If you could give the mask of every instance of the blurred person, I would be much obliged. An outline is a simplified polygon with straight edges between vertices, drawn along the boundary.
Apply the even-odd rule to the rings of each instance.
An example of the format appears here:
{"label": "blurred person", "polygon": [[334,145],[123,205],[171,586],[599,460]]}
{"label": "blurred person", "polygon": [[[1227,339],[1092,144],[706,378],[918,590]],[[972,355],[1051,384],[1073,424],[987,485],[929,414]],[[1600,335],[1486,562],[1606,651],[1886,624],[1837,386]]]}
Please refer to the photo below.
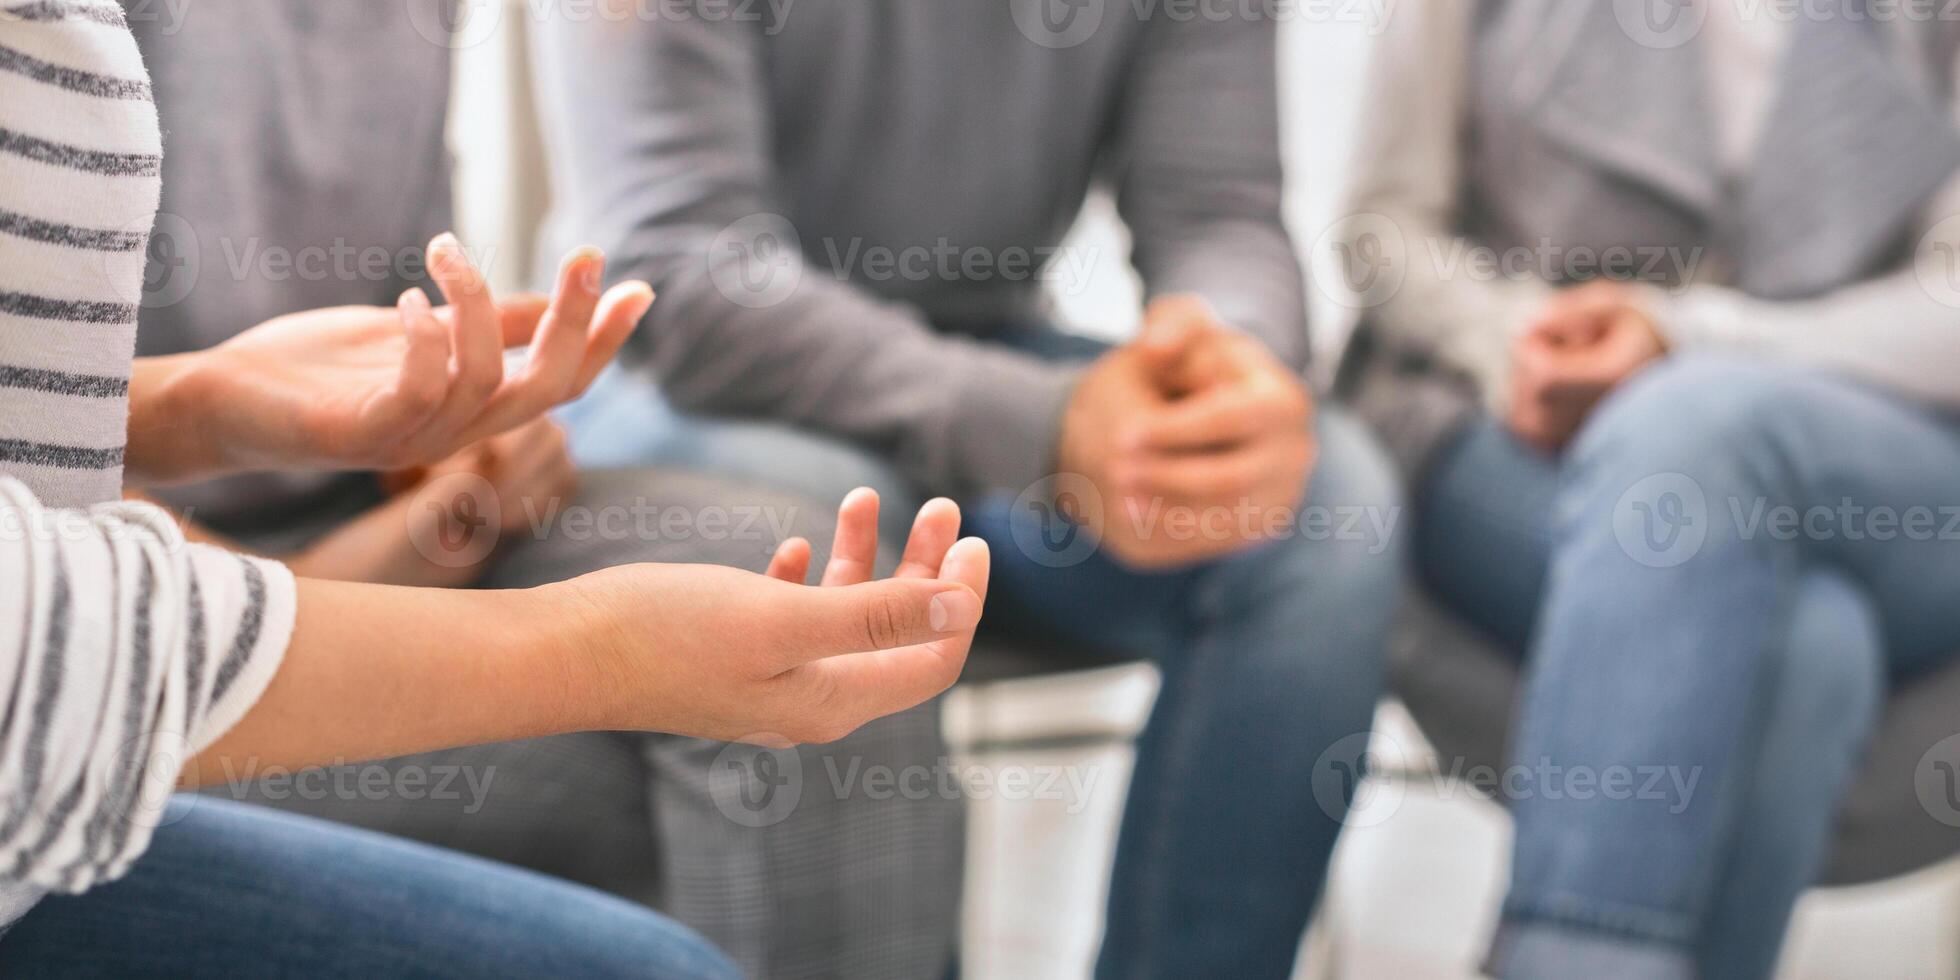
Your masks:
{"label": "blurred person", "polygon": [[[390,305],[305,311],[264,323],[207,352],[133,358],[149,231],[156,221],[163,145],[151,85],[122,8],[96,0],[41,0],[0,9],[0,421],[0,662],[0,783],[0,970],[8,976],[174,976],[233,971],[440,976],[529,975],[558,969],[594,976],[723,977],[734,967],[693,934],[629,903],[487,863],[220,801],[166,794],[246,763],[294,767],[584,729],[662,730],[718,739],[774,731],[782,741],[825,740],[939,693],[957,677],[984,601],[988,560],[983,543],[956,543],[958,509],[942,502],[923,511],[899,577],[877,583],[830,572],[823,588],[803,587],[813,554],[805,540],[786,541],[764,573],[639,564],[527,590],[462,591],[344,583],[297,577],[280,564],[187,542],[166,512],[117,500],[120,490],[256,469],[419,467],[526,424],[590,383],[654,299],[643,282],[599,293],[595,277],[574,277],[546,300],[498,302],[455,241],[439,238],[429,265],[450,306],[438,312],[417,289]],[[835,554],[848,569],[867,567],[876,551],[876,498],[857,493],[840,513]],[[506,370],[504,348],[530,342],[529,357]]]}
{"label": "blurred person", "polygon": [[[388,302],[427,277],[414,247],[452,222],[451,166],[445,142],[450,51],[421,30],[438,22],[443,0],[367,0],[323,6],[298,0],[197,0],[178,19],[134,16],[166,134],[163,204],[137,344],[143,354],[164,356],[232,345],[239,326],[309,307]],[[948,957],[956,919],[962,825],[958,802],[941,794],[879,800],[857,791],[801,793],[791,813],[744,810],[741,792],[772,800],[760,783],[781,760],[712,739],[597,733],[446,751],[373,766],[392,785],[396,773],[457,771],[483,774],[485,793],[438,800],[391,794],[302,794],[243,769],[217,793],[517,864],[658,906],[717,941],[750,975],[913,976]],[[574,472],[557,425],[542,420],[414,471],[391,473],[260,472],[156,491],[158,499],[198,518],[208,539],[284,558],[299,576],[420,587],[528,588],[635,562],[704,563],[761,571],[787,536],[831,537],[826,508],[750,483],[670,469]],[[933,705],[872,724],[835,745],[798,750],[800,772],[933,769],[947,758]],[[557,274],[563,289],[600,281],[604,256],[573,249]],[[480,547],[463,522],[475,515],[483,530],[496,547]]]}
{"label": "blurred person", "polygon": [[[804,0],[790,8],[733,16],[711,4],[681,3],[634,18],[558,13],[541,21],[537,47],[543,108],[554,160],[556,230],[602,241],[623,272],[648,277],[664,295],[633,348],[637,373],[613,375],[572,411],[575,455],[606,466],[680,462],[821,496],[860,481],[902,500],[938,492],[961,496],[998,561],[989,622],[1079,645],[1154,658],[1164,682],[1140,745],[1119,838],[1098,975],[1113,978],[1289,975],[1347,811],[1382,684],[1384,635],[1399,593],[1396,489],[1385,461],[1354,422],[1316,406],[1300,375],[1309,350],[1301,268],[1282,220],[1274,20],[1257,14],[1194,18],[1112,4],[1099,18],[1037,0],[994,3]],[[1059,331],[1043,306],[1041,282],[1082,257],[1055,253],[1093,185],[1112,186],[1151,302],[1140,339],[1114,348]]]}
{"label": "blurred person", "polygon": [[1960,138],[1953,107],[1960,24],[1875,16],[1856,0],[1828,0],[1785,19],[1724,0],[1655,7],[1601,2],[1432,2],[1404,8],[1390,26],[1373,73],[1347,244],[1382,261],[1353,269],[1368,313],[1349,383],[1418,474],[1416,557],[1425,584],[1443,603],[1524,657],[1525,688],[1512,748],[1516,764],[1592,774],[1662,765],[1681,784],[1664,798],[1528,791],[1509,801],[1518,831],[1509,893],[1489,967],[1500,978],[1771,976],[1795,899],[1823,867],[1836,812],[1890,687],[1953,659],[1960,640],[1949,584],[1960,579],[1960,546],[1937,527],[1867,524],[1863,515],[1939,514],[1960,482],[1960,297],[1931,264],[1960,246]]}

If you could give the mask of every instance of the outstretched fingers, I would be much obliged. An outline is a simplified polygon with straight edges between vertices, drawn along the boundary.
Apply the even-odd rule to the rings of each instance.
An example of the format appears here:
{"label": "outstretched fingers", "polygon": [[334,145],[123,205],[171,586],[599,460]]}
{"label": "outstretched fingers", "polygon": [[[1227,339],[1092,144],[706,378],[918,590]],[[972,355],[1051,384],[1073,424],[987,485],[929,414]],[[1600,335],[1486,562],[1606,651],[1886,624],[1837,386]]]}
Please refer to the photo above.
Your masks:
{"label": "outstretched fingers", "polygon": [[870,581],[875,571],[879,540],[878,524],[880,501],[878,494],[869,488],[859,488],[847,495],[839,507],[830,558],[825,568],[821,583],[825,587],[850,586]]}
{"label": "outstretched fingers", "polygon": [[[963,671],[983,609],[990,576],[990,552],[981,539],[964,539],[948,550],[938,583],[956,583],[963,588],[940,593],[928,603],[927,623],[941,627],[939,636],[927,642],[830,658],[803,668],[822,689],[829,691],[828,708],[842,715],[844,733],[872,720],[914,707],[950,689]],[[891,580],[896,583],[922,580]]]}
{"label": "outstretched fingers", "polygon": [[812,558],[812,546],[807,539],[796,537],[783,541],[772,556],[766,573],[769,577],[795,585],[802,585],[806,582]]}
{"label": "outstretched fingers", "polygon": [[902,578],[934,578],[938,576],[948,552],[957,540],[961,523],[961,513],[957,504],[950,499],[937,498],[926,503],[917,514],[896,575]]}

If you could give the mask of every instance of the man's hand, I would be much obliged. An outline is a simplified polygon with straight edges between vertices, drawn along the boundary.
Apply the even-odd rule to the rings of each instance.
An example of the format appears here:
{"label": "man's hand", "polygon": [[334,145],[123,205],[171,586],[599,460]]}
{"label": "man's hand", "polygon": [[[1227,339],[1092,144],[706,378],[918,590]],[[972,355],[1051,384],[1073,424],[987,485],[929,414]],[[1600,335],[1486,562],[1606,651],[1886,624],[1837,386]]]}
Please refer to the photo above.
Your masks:
{"label": "man's hand", "polygon": [[1666,346],[1652,320],[1638,305],[1635,294],[1620,284],[1603,282],[1571,289],[1556,296],[1518,339],[1513,352],[1514,363],[1508,423],[1521,440],[1550,455],[1562,452],[1600,402],[1616,387],[1666,353]]}
{"label": "man's hand", "polygon": [[1152,304],[1139,340],[1106,355],[1088,370],[1067,411],[1060,451],[1061,469],[1088,477],[1106,503],[1101,513],[1075,515],[1122,561],[1140,569],[1176,567],[1228,555],[1259,542],[1276,516],[1290,518],[1304,497],[1316,453],[1312,427],[1313,404],[1305,385],[1256,341],[1224,325],[1200,299],[1173,296]]}
{"label": "man's hand", "polygon": [[[654,299],[645,283],[629,282],[601,295],[604,259],[595,249],[580,249],[565,259],[553,297],[522,296],[500,304],[453,236],[443,235],[430,246],[430,270],[450,304],[437,312],[418,288],[403,294],[396,308],[346,307],[289,315],[256,327],[209,351],[139,361],[132,387],[129,464],[135,480],[171,481],[255,469],[392,469],[429,465],[480,441],[520,426],[582,393],[630,335]],[[520,369],[506,374],[505,350],[527,344],[531,355]]]}
{"label": "man's hand", "polygon": [[[568,453],[565,432],[554,420],[544,418],[482,442],[431,467],[388,474],[382,477],[391,499],[334,530],[286,562],[297,575],[308,578],[430,588],[457,588],[474,584],[484,575],[493,551],[475,563],[435,562],[415,548],[415,542],[435,539],[434,522],[453,520],[466,509],[500,514],[500,526],[494,529],[504,543],[529,530],[534,516],[553,512],[554,504],[577,493],[577,471]],[[497,497],[497,508],[462,499],[464,493],[482,492],[485,487]],[[463,473],[480,479],[464,482],[445,478]]]}
{"label": "man's hand", "polygon": [[877,545],[878,495],[859,489],[840,506],[835,545],[819,587],[804,586],[812,552],[808,543],[796,538],[781,545],[767,575],[703,566],[645,565],[616,568],[544,591],[574,597],[575,608],[562,610],[569,632],[599,636],[596,652],[609,695],[591,727],[659,731],[772,745],[835,742],[871,720],[915,706],[947,690],[962,672],[988,588],[990,561],[986,544],[976,538],[957,542],[960,512],[950,500],[934,500],[920,511],[895,578],[872,581]]}

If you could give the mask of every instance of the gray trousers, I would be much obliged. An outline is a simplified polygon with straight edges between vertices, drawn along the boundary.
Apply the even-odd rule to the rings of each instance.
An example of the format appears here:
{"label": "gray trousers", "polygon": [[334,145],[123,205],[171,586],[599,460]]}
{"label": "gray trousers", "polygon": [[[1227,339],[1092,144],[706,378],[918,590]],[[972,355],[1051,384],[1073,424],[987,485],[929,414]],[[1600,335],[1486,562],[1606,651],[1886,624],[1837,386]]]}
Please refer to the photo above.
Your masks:
{"label": "gray trousers", "polygon": [[[937,978],[952,964],[962,877],[963,809],[949,793],[883,793],[889,774],[936,772],[946,757],[935,703],[873,724],[838,744],[777,753],[687,738],[621,733],[591,733],[453,750],[308,774],[233,773],[237,781],[210,792],[448,847],[586,884],[662,909],[722,947],[747,974],[760,978]],[[825,559],[835,509],[718,478],[624,470],[586,474],[580,497],[560,512],[545,533],[508,537],[484,588],[523,588],[632,562],[719,564],[761,571],[783,536],[806,535]]]}

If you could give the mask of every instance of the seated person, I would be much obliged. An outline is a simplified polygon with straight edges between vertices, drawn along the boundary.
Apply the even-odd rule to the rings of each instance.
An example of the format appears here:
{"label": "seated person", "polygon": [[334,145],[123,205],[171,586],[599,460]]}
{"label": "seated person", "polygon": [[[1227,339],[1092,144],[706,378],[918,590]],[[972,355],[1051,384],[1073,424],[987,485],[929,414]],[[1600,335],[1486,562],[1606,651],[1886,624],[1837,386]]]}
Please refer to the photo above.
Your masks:
{"label": "seated person", "polygon": [[[171,355],[226,344],[242,326],[308,307],[389,302],[422,279],[416,247],[451,222],[451,185],[444,141],[449,51],[420,36],[411,5],[204,0],[181,25],[139,19],[134,26],[153,77],[166,136],[163,208],[138,339],[142,354]],[[404,770],[480,772],[487,789],[441,800],[295,792],[280,781],[253,787],[249,770],[217,792],[506,861],[658,905],[720,945],[749,975],[909,976],[935,971],[949,958],[956,928],[962,826],[958,801],[941,794],[874,801],[858,793],[802,793],[791,812],[731,822],[740,794],[710,769],[736,770],[753,751],[706,739],[601,733],[443,752],[389,763],[388,781]],[[640,469],[574,475],[556,426],[543,421],[461,452],[417,474],[259,473],[162,490],[158,496],[212,526],[234,545],[285,558],[300,576],[426,587],[522,588],[629,562],[710,563],[760,571],[783,536],[830,537],[823,507],[725,478]],[[803,772],[820,773],[831,759],[902,770],[939,765],[946,756],[933,706],[872,724],[835,746],[801,749]],[[463,537],[437,548],[453,492],[469,488],[495,496],[501,524],[477,543],[456,514]],[[583,249],[557,270],[561,288],[574,291],[602,277],[603,257]],[[417,0],[416,8],[433,13],[443,0]],[[489,502],[461,503],[489,516]],[[267,47],[296,54],[267,60]]]}
{"label": "seated person", "polygon": [[[261,468],[417,468],[530,423],[596,376],[653,301],[645,283],[626,283],[601,296],[590,277],[571,277],[550,299],[499,304],[455,242],[440,239],[429,265],[450,306],[437,312],[417,289],[391,307],[343,307],[284,316],[204,353],[132,360],[149,227],[156,221],[162,141],[149,80],[122,11],[110,3],[51,1],[7,8],[0,27],[0,402],[0,614],[1,794],[0,971],[9,977],[188,976],[249,963],[264,974],[726,977],[735,968],[691,933],[629,903],[495,865],[290,816],[167,792],[248,765],[293,767],[580,730],[658,730],[717,740],[773,732],[780,741],[825,740],[934,696],[956,679],[983,605],[989,559],[983,542],[954,543],[958,510],[942,503],[923,513],[899,578],[807,589],[808,542],[786,541],[764,574],[703,567],[630,565],[524,591],[451,591],[305,579],[277,563],[187,542],[157,507],[117,501],[124,479],[144,486]],[[873,498],[858,494],[840,516],[837,555],[849,569],[867,566],[877,549]],[[530,343],[529,358],[506,369],[505,347]]]}
{"label": "seated person", "polygon": [[[1308,354],[1301,268],[1282,221],[1274,21],[1181,17],[1171,10],[1054,25],[1046,1],[803,0],[789,17],[742,17],[684,2],[655,19],[553,16],[538,24],[539,81],[554,160],[557,229],[601,241],[622,272],[649,277],[664,297],[636,338],[637,376],[616,376],[574,411],[574,450],[603,465],[684,463],[824,496],[860,481],[899,499],[958,494],[1001,563],[990,619],[1070,643],[1154,658],[1163,669],[1162,689],[1141,742],[1115,860],[1099,976],[1284,978],[1291,970],[1342,823],[1382,685],[1384,635],[1400,593],[1390,469],[1355,423],[1315,406],[1300,374]],[[1113,185],[1152,304],[1141,340],[1112,349],[1061,333],[1045,321],[1036,257],[1051,255],[1095,184]]]}
{"label": "seated person", "polygon": [[[1435,2],[1394,19],[1376,68],[1348,243],[1386,260],[1368,289],[1367,359],[1352,367],[1360,400],[1408,423],[1410,384],[1437,377],[1465,392],[1460,423],[1440,411],[1401,433],[1419,467],[1417,560],[1435,596],[1524,658],[1525,687],[1512,749],[1518,765],[1574,781],[1508,793],[1518,829],[1510,892],[1491,963],[1496,977],[1769,977],[1795,900],[1823,867],[1836,811],[1890,684],[1951,660],[1960,647],[1960,614],[1951,600],[1960,548],[1930,522],[1960,483],[1960,340],[1951,281],[1927,275],[1960,241],[1960,133],[1954,122],[1955,35],[1942,24],[1870,18],[1850,0],[1820,4],[1818,16],[1748,18],[1726,2],[1687,7],[1671,35],[1616,17],[1616,5]],[[1675,788],[1661,793],[1580,791],[1630,767],[1665,767]]]}

